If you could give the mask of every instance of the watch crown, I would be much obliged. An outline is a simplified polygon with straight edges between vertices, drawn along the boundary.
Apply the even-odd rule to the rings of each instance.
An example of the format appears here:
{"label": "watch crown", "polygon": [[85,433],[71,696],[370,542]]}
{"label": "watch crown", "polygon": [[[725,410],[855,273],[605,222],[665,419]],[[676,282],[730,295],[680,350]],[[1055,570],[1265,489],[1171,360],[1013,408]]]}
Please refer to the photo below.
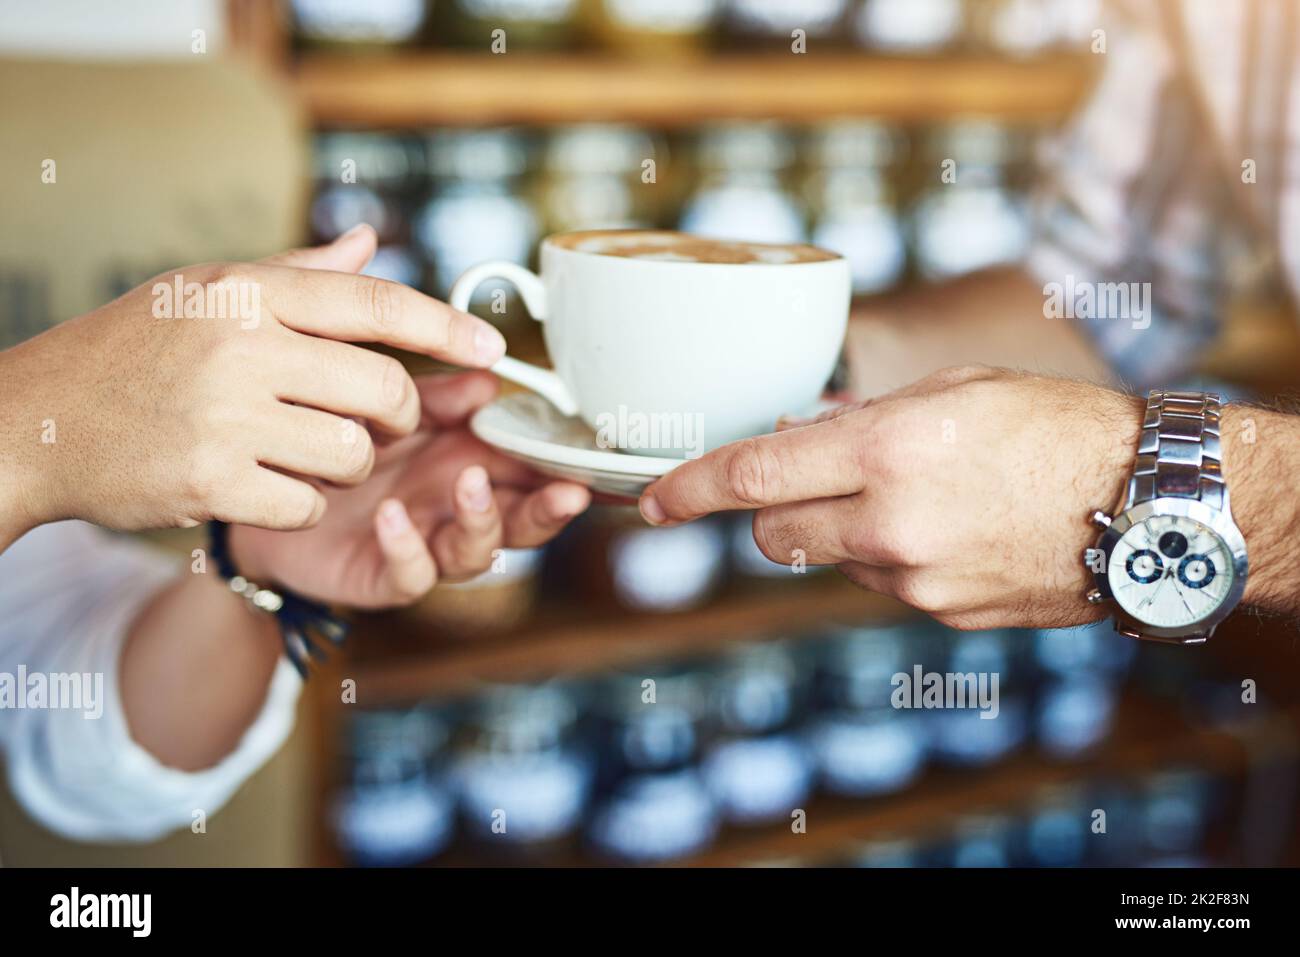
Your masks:
{"label": "watch crown", "polygon": [[1091,522],[1101,528],[1107,528],[1111,525],[1112,519],[1102,511],[1098,510],[1093,512],[1090,518]]}
{"label": "watch crown", "polygon": [[1086,599],[1091,604],[1100,604],[1105,600],[1103,595],[1099,589],[1093,588],[1086,593]]}

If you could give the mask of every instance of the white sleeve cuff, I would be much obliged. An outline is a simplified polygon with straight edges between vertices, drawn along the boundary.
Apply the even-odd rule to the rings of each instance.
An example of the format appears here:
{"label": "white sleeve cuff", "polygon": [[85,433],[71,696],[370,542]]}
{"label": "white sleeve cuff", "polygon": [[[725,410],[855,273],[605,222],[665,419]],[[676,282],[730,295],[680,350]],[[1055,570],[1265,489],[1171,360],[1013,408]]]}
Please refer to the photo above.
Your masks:
{"label": "white sleeve cuff", "polygon": [[[0,671],[13,671],[10,660],[34,672],[89,674],[99,689],[92,709],[16,709],[3,714],[8,773],[15,796],[34,818],[55,832],[77,839],[148,841],[194,822],[197,810],[210,817],[281,747],[293,726],[302,681],[289,662],[281,660],[273,676],[265,704],[232,753],[211,768],[191,773],[164,766],[131,738],[121,704],[118,674],[122,648],[128,630],[146,603],[175,575],[174,565],[138,546],[66,527],[67,549],[50,564],[51,580],[38,582],[31,566],[22,569],[25,588],[16,598],[18,621],[0,625]],[[0,571],[23,550],[19,542],[0,559]],[[49,531],[38,529],[48,540],[33,555],[49,557]]]}

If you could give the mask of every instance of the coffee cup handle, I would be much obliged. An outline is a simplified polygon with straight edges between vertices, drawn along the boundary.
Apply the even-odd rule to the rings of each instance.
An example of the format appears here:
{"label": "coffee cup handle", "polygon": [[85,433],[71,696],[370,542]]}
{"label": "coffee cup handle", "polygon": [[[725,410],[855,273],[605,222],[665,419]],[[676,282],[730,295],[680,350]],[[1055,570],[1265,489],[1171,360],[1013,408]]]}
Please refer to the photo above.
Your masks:
{"label": "coffee cup handle", "polygon": [[[461,275],[453,285],[449,299],[451,307],[467,312],[472,293],[484,281],[491,278],[500,278],[511,282],[519,291],[526,307],[534,320],[543,321],[546,317],[546,291],[541,279],[530,271],[514,263],[506,261],[494,261],[473,266]],[[578,413],[577,404],[561,379],[555,372],[506,356],[492,366],[491,371],[504,378],[522,385],[546,398],[564,415],[572,416]]]}

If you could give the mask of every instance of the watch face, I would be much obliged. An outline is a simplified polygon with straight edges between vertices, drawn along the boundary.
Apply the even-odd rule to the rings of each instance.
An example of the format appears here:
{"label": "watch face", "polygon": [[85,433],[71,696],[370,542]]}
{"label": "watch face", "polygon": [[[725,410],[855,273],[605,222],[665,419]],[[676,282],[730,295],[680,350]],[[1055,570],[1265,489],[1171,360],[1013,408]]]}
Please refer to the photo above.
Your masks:
{"label": "watch face", "polygon": [[1126,531],[1111,551],[1107,574],[1113,597],[1125,611],[1142,623],[1159,628],[1180,628],[1206,619],[1224,602],[1232,588],[1234,576],[1233,560],[1229,547],[1219,535],[1201,522],[1184,516],[1156,515],[1139,522]]}

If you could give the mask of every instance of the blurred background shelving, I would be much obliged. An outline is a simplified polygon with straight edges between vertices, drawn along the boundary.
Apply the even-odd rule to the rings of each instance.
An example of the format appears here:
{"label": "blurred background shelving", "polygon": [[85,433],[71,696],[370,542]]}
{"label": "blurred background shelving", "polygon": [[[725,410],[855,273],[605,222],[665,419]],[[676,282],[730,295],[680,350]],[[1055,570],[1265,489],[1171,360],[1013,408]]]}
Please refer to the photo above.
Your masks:
{"label": "blurred background shelving", "polygon": [[[492,574],[435,592],[412,610],[356,617],[353,637],[306,685],[307,814],[269,810],[282,786],[236,814],[312,822],[307,862],[327,864],[660,863],[756,865],[1300,863],[1295,824],[1300,698],[1292,627],[1239,615],[1204,649],[1134,646],[1104,627],[1065,632],[951,633],[822,569],[796,575],[759,555],[742,517],[652,531],[626,509],[599,508],[542,551],[506,552]],[[530,262],[540,236],[571,228],[635,225],[827,245],[849,258],[861,299],[1019,259],[1030,239],[1035,148],[1086,96],[1102,58],[1094,50],[1100,5],[1089,0],[517,0],[224,0],[231,61],[256,68],[308,126],[309,164],[291,188],[276,179],[273,199],[303,196],[293,233],[321,242],[364,220],[377,228],[382,250],[368,271],[443,296],[462,268],[487,258]],[[1270,398],[1300,380],[1300,334],[1276,287],[1251,280],[1201,371],[1241,394]],[[890,707],[890,676],[912,668],[1002,674],[998,720]],[[112,259],[95,303],[179,263],[273,252],[222,248],[176,259],[192,237]],[[503,328],[516,354],[544,358],[539,331],[510,292],[485,285],[474,309]],[[224,184],[206,214],[234,234],[260,206]],[[278,118],[268,110],[246,134],[257,144]],[[5,301],[39,304],[50,298],[23,285]],[[1094,810],[1105,809],[1111,838],[1094,832]],[[961,171],[956,183],[939,183],[948,159]],[[1258,703],[1243,702],[1244,680],[1258,684]],[[160,82],[153,66],[132,95]]]}
{"label": "blurred background shelving", "polygon": [[[1013,631],[966,636],[944,631],[827,573],[791,576],[756,555],[743,522],[710,522],[689,541],[640,527],[633,516],[606,510],[580,521],[544,554],[512,555],[509,573],[437,592],[417,610],[361,618],[355,638],[312,686],[319,741],[315,847],[319,862],[800,864],[1075,864],[1294,860],[1294,811],[1274,782],[1296,764],[1295,685],[1257,712],[1233,707],[1218,670],[1243,671],[1239,646],[1195,659],[1127,646],[1104,627],[1065,637],[1079,654],[1054,661],[1052,635]],[[285,77],[317,131],[311,232],[325,240],[363,218],[379,229],[384,250],[371,271],[441,294],[471,262],[505,257],[527,264],[541,235],[570,228],[639,225],[827,245],[849,256],[861,297],[1018,259],[1028,239],[1035,143],[1085,98],[1097,65],[1094,4],[1037,0],[837,0],[811,5],[735,1],[664,4],[332,4],[281,4],[281,19],[232,7],[247,49]],[[939,670],[984,655],[1007,672],[1000,737],[881,707],[880,689],[899,643]],[[1243,299],[1206,374],[1267,390],[1292,384],[1300,336],[1265,294]],[[537,329],[505,287],[480,313],[503,327],[515,352],[545,358]],[[936,170],[950,157],[963,168],[963,189],[939,192]],[[1088,841],[1095,807],[1110,808],[1116,838]],[[338,706],[341,680],[355,681],[358,705]],[[647,679],[669,698],[637,709]],[[1244,805],[1260,811],[1253,831],[1237,824]],[[790,825],[795,803],[807,817],[806,833]],[[491,829],[496,812],[525,832]]]}

